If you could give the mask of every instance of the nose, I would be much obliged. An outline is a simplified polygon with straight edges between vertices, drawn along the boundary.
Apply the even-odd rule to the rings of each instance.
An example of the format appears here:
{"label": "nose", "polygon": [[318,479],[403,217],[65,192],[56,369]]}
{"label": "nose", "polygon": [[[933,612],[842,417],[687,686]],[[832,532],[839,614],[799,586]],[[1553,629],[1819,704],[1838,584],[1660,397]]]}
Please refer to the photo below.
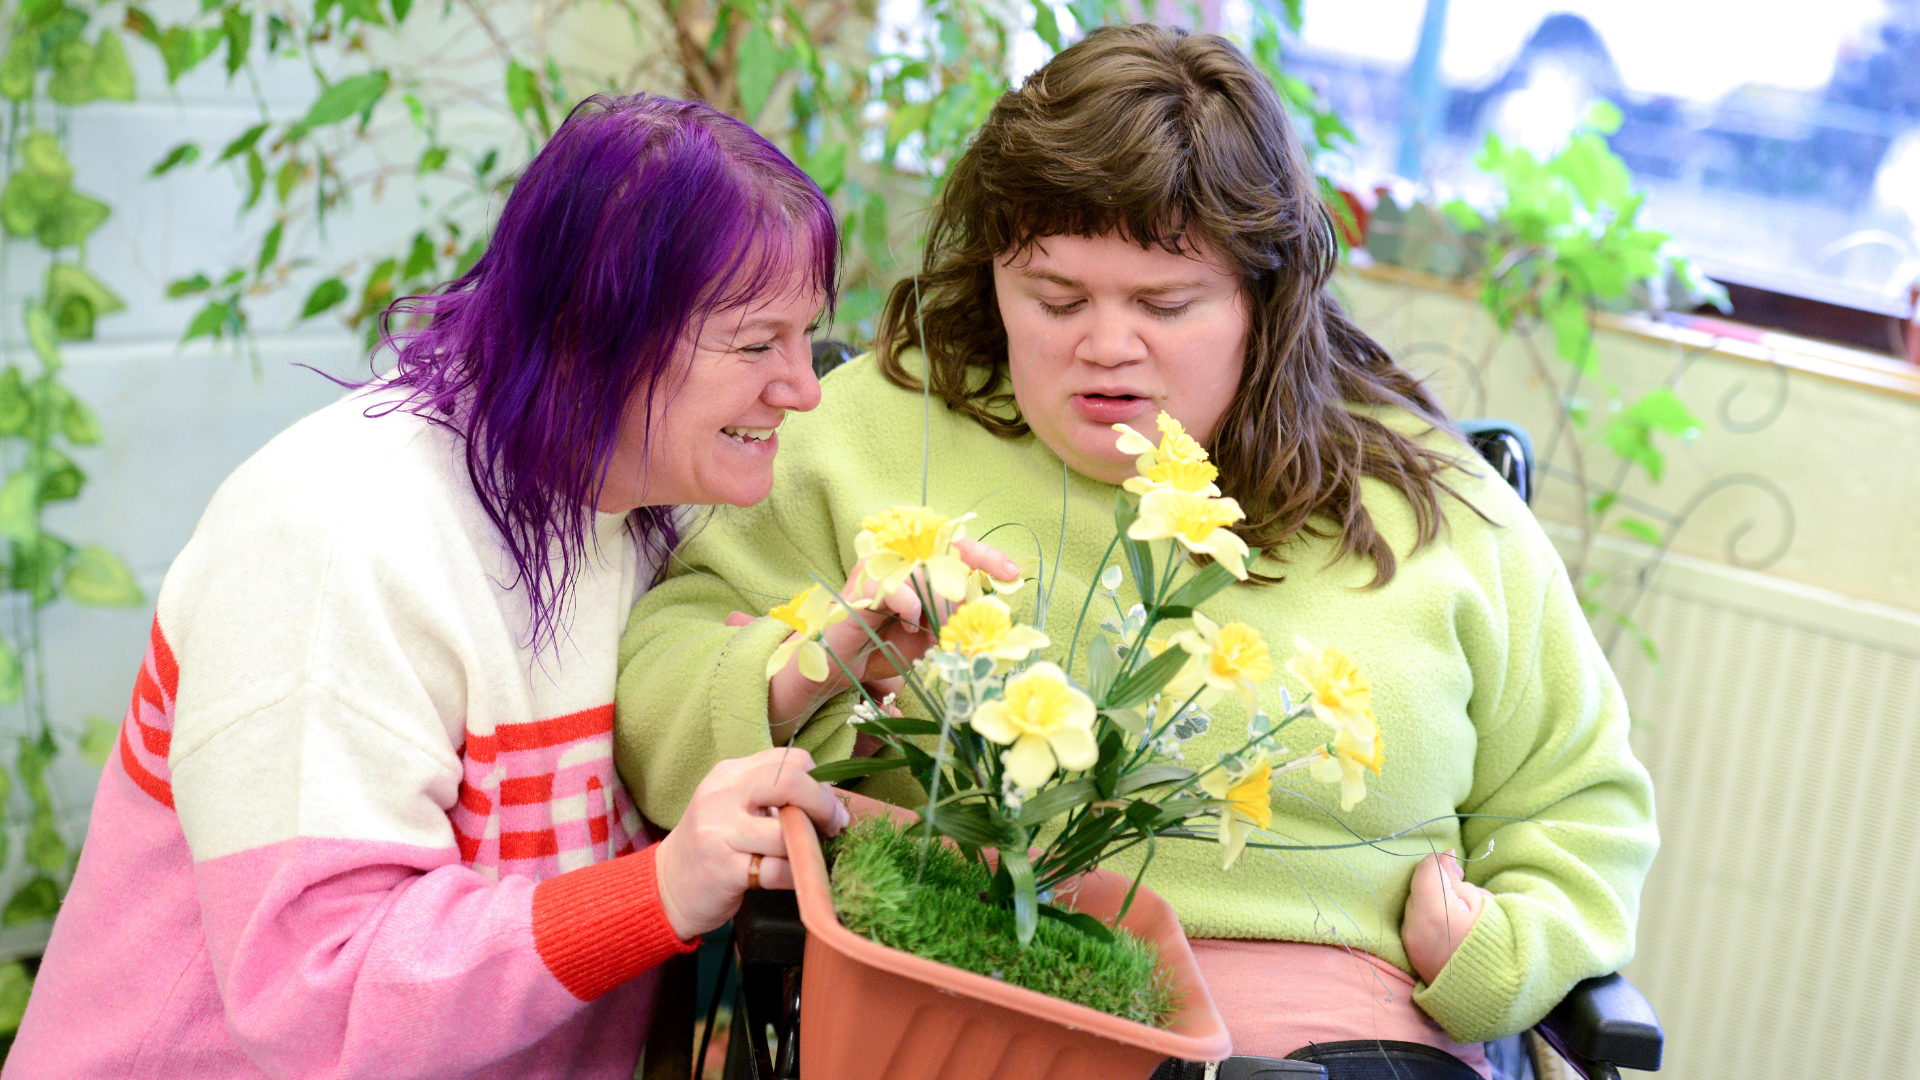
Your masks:
{"label": "nose", "polygon": [[1104,367],[1116,367],[1147,359],[1147,350],[1145,341],[1128,315],[1095,305],[1087,314],[1089,322],[1075,350],[1076,358]]}
{"label": "nose", "polygon": [[810,342],[802,340],[797,346],[782,350],[785,359],[778,371],[763,390],[762,399],[769,406],[785,410],[806,412],[816,408],[821,399],[821,386],[812,366]]}

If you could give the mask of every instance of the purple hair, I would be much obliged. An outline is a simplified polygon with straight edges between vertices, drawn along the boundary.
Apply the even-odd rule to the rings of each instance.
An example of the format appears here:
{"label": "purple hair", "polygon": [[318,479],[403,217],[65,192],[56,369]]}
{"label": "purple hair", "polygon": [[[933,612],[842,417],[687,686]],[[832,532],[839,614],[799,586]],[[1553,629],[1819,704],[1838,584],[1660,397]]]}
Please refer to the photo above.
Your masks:
{"label": "purple hair", "polygon": [[[412,388],[403,408],[454,428],[464,436],[467,471],[482,505],[504,539],[531,607],[530,647],[538,648],[555,633],[630,400],[670,389],[678,345],[696,333],[706,313],[766,296],[799,265],[831,303],[836,287],[838,240],[834,215],[815,182],[754,130],[707,105],[639,95],[622,98],[595,96],[582,101],[516,181],[485,254],[465,275],[433,294],[397,300],[383,316],[384,340],[399,356],[390,382]],[[673,506],[635,510],[628,523],[643,548],[662,560],[679,540]],[[411,327],[395,331],[395,314],[410,316]]]}

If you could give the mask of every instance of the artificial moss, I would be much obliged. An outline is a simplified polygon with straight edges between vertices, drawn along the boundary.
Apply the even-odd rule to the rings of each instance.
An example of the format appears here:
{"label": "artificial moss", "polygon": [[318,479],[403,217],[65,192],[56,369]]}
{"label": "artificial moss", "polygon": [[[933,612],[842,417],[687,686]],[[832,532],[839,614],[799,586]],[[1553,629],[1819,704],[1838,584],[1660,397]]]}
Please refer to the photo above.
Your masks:
{"label": "artificial moss", "polygon": [[947,844],[924,845],[889,819],[874,817],[855,822],[833,846],[832,895],[837,913],[848,928],[878,943],[1138,1022],[1162,1027],[1178,1003],[1171,983],[1157,968],[1157,948],[1121,928],[1106,943],[1066,923],[1042,918],[1031,943],[1024,949],[1017,943],[1013,912],[984,902],[990,878],[985,866],[969,862]]}

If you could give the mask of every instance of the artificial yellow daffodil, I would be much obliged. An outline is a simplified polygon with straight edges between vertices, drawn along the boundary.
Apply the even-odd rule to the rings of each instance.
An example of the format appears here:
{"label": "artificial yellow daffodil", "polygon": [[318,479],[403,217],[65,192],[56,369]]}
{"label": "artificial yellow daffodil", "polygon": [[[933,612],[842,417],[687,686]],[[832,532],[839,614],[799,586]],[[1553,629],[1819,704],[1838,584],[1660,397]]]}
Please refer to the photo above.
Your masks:
{"label": "artificial yellow daffodil", "polygon": [[1240,622],[1217,625],[1197,610],[1192,616],[1194,629],[1175,634],[1170,643],[1178,645],[1194,657],[1167,685],[1166,694],[1182,701],[1202,687],[1238,694],[1251,714],[1258,706],[1254,685],[1270,678],[1273,668],[1268,647],[1252,627]]}
{"label": "artificial yellow daffodil", "polygon": [[1219,814],[1218,837],[1225,850],[1222,869],[1230,868],[1241,854],[1248,836],[1254,830],[1268,828],[1272,816],[1270,788],[1272,768],[1263,755],[1252,767],[1233,774],[1218,768],[1201,776],[1200,785],[1213,798],[1225,800],[1228,804]]}
{"label": "artificial yellow daffodil", "polygon": [[1212,556],[1237,579],[1246,580],[1247,545],[1227,527],[1246,517],[1238,503],[1230,498],[1212,498],[1171,488],[1155,488],[1141,497],[1138,514],[1126,533],[1133,540],[1146,541],[1174,538],[1191,551]]}
{"label": "artificial yellow daffodil", "polygon": [[1342,727],[1336,734],[1330,752],[1325,747],[1319,751],[1320,757],[1309,766],[1309,775],[1322,783],[1339,783],[1342,811],[1349,810],[1366,796],[1365,772],[1369,769],[1378,776],[1384,763],[1384,738],[1376,731],[1370,744],[1363,744],[1354,740],[1349,730]]}
{"label": "artificial yellow daffodil", "polygon": [[798,671],[811,682],[825,682],[829,675],[828,654],[817,638],[824,630],[846,619],[849,613],[831,594],[816,584],[802,592],[795,594],[790,601],[771,610],[768,615],[793,629],[794,633],[778,646],[769,660],[765,675],[770,679],[798,653]]}
{"label": "artificial yellow daffodil", "polygon": [[950,601],[959,602],[966,596],[966,579],[971,570],[952,549],[953,543],[964,537],[964,523],[975,515],[968,513],[952,520],[926,507],[895,507],[863,519],[861,532],[855,537],[855,552],[865,563],[865,573],[883,595],[901,587],[915,570],[925,567],[931,591]]}
{"label": "artificial yellow daffodil", "polygon": [[1218,469],[1206,460],[1166,460],[1156,462],[1136,476],[1128,478],[1121,484],[1126,491],[1142,495],[1157,488],[1169,488],[1205,496],[1219,496],[1220,490],[1214,482],[1218,475]]}
{"label": "artificial yellow daffodil", "polygon": [[1111,425],[1119,435],[1116,445],[1121,452],[1136,456],[1137,470],[1146,476],[1155,465],[1176,462],[1204,462],[1208,460],[1208,452],[1185,432],[1181,423],[1163,410],[1155,418],[1162,436],[1157,445],[1127,424]]}
{"label": "artificial yellow daffodil", "polygon": [[988,701],[977,709],[970,720],[974,730],[989,741],[1010,747],[1003,757],[1008,776],[1023,790],[1040,788],[1058,769],[1085,770],[1098,762],[1098,747],[1090,731],[1097,715],[1093,701],[1069,682],[1063,670],[1050,662],[1041,662],[1006,680],[1003,698]]}
{"label": "artificial yellow daffodil", "polygon": [[1045,647],[1049,642],[1047,636],[1030,626],[1013,624],[1009,607],[997,597],[988,596],[970,602],[957,609],[941,628],[939,643],[942,649],[972,658],[989,657],[1005,665],[1025,660],[1032,650]]}
{"label": "artificial yellow daffodil", "polygon": [[1339,732],[1346,732],[1354,746],[1370,746],[1378,735],[1377,721],[1371,709],[1371,686],[1353,661],[1337,648],[1319,649],[1303,637],[1296,637],[1296,645],[1303,654],[1287,661],[1286,670],[1309,686],[1311,693],[1308,704],[1317,717]]}
{"label": "artificial yellow daffodil", "polygon": [[990,595],[1007,596],[1019,592],[1024,586],[1028,578],[1037,576],[1039,568],[1039,559],[1032,557],[1020,557],[1013,560],[1019,569],[1018,576],[1012,582],[1002,581],[980,570],[972,570],[966,577],[965,600],[971,602]]}

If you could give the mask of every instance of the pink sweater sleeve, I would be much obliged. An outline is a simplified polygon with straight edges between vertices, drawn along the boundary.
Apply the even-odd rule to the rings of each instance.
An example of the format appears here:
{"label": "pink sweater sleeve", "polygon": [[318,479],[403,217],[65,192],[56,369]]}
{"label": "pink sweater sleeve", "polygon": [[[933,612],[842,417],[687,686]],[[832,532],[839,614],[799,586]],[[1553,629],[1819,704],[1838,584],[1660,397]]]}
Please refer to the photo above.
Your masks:
{"label": "pink sweater sleeve", "polygon": [[251,1058],[271,1075],[293,1077],[397,1077],[464,1075],[511,1056],[547,1036],[593,999],[671,956],[695,947],[675,935],[660,906],[651,848],[545,880],[512,877],[496,882],[457,862],[453,853],[395,843],[299,838],[202,862],[195,871],[210,954],[230,1030]]}

